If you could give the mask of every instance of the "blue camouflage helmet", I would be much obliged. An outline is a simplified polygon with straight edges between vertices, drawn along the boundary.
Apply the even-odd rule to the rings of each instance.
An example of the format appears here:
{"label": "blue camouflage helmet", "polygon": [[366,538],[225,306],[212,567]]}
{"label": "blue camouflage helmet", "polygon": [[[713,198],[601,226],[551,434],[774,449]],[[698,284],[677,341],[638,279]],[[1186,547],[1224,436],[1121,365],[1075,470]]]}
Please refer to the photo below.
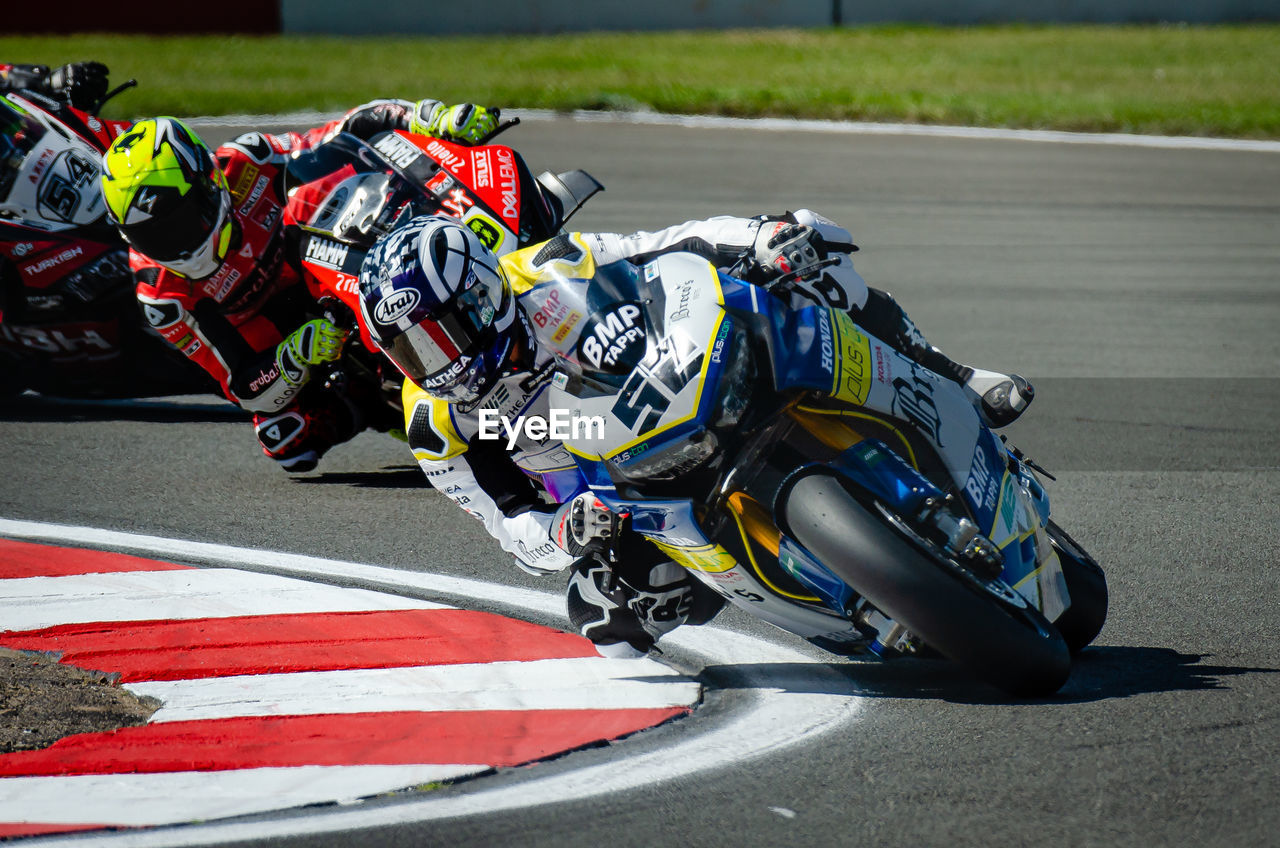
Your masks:
{"label": "blue camouflage helmet", "polygon": [[361,310],[371,336],[406,377],[432,396],[452,402],[471,403],[481,399],[502,372],[515,346],[517,327],[515,301],[496,256],[469,229],[450,217],[430,215],[416,217],[378,240],[362,264],[359,279]]}

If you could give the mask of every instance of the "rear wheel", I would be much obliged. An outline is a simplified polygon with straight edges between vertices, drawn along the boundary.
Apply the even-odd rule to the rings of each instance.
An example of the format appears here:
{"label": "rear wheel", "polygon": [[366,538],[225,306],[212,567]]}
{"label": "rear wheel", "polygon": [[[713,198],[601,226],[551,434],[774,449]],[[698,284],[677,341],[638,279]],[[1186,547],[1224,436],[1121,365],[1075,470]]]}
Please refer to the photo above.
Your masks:
{"label": "rear wheel", "polygon": [[790,490],[781,511],[794,538],[861,595],[936,650],[1002,690],[1021,696],[1045,696],[1058,691],[1070,672],[1070,655],[1062,637],[1045,618],[1003,583],[984,583],[965,573],[889,513],[875,514],[852,496],[836,478],[820,473],[801,479]]}
{"label": "rear wheel", "polygon": [[1047,526],[1048,535],[1060,560],[1071,604],[1055,623],[1072,654],[1077,654],[1095,639],[1104,625],[1108,609],[1109,595],[1104,571],[1096,561],[1051,519]]}

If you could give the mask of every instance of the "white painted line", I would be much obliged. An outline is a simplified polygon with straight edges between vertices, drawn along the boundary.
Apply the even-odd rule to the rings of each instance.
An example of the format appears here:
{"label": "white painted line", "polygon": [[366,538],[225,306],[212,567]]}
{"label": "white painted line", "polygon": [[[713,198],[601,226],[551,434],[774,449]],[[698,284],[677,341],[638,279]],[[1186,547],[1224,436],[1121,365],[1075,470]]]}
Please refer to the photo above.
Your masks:
{"label": "white painted line", "polygon": [[[120,532],[0,518],[0,535],[136,553],[184,562],[265,568],[306,579],[319,577],[337,580],[357,580],[396,591],[418,590],[426,594],[443,594],[465,598],[475,598],[561,617],[565,615],[564,596],[468,579],[421,572],[413,572],[295,554],[235,547],[211,543],[155,537]],[[412,603],[408,598],[390,598],[387,603]]]}
{"label": "white painted line", "polygon": [[[898,123],[772,118],[738,118],[709,115],[683,115],[654,112],[635,112],[576,110],[568,113],[551,110],[510,108],[503,110],[506,115],[530,121],[572,120],[577,122],[625,124],[713,129],[782,132],[802,132],[1022,141],[1075,144],[1132,146],[1150,148],[1266,152],[1280,152],[1280,141],[1189,136],[1165,136],[1124,133],[1094,133]],[[252,126],[256,128],[285,127],[292,128],[318,126],[342,116],[338,113],[308,111],[269,115],[231,115],[188,118],[187,122],[198,127]]]}
{"label": "white painted line", "polygon": [[128,684],[129,691],[160,699],[164,706],[152,716],[150,723],[264,716],[406,711],[540,710],[638,709],[688,706],[698,701],[702,687],[657,662],[582,657],[563,659],[253,675]]}
{"label": "white painted line", "polygon": [[179,570],[119,572],[48,577],[0,579],[0,627],[8,631],[28,630],[59,625],[106,621],[129,621],[228,617],[257,615],[444,608],[440,604],[365,590],[343,589],[252,572],[187,569]]}
{"label": "white painted line", "polygon": [[194,820],[245,815],[314,803],[317,796],[339,799],[338,803],[355,801],[347,794],[352,786],[372,795],[488,771],[489,765],[314,766],[217,771],[4,778],[3,785],[6,808],[20,810],[23,820],[46,824],[94,824],[143,827],[157,821]]}
{"label": "white painted line", "polygon": [[[477,784],[464,794],[426,795],[392,805],[311,810],[259,821],[76,836],[77,843],[86,846],[154,848],[204,845],[418,823],[470,815],[487,815],[641,789],[662,782],[729,768],[740,768],[754,760],[815,739],[819,735],[848,725],[864,703],[846,677],[799,650],[714,626],[680,628],[662,640],[667,649],[701,656],[708,665],[736,668],[746,703],[723,723],[702,733],[681,735],[662,749],[626,756],[626,746],[619,746],[620,755],[606,763],[503,785]],[[346,562],[77,527],[0,519],[0,535],[62,543],[75,543],[193,561],[215,561],[222,555],[227,564],[255,565],[304,577],[357,578],[387,587],[468,596],[486,602],[520,607],[539,614],[564,613],[562,596],[459,578],[408,572]],[[41,844],[44,840],[28,839],[23,844]]]}

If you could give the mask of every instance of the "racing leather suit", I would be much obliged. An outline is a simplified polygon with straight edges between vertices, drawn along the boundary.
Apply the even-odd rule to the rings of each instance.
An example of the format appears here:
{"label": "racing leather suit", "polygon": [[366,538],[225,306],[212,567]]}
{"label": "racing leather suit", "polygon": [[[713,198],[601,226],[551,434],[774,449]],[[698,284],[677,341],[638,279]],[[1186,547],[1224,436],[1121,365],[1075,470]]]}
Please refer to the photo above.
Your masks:
{"label": "racing leather suit", "polygon": [[[551,541],[551,525],[556,506],[578,493],[574,459],[557,439],[532,440],[523,428],[494,432],[493,419],[515,422],[522,416],[550,418],[547,390],[555,364],[549,351],[538,349],[531,340],[522,369],[503,375],[479,401],[466,405],[435,399],[406,380],[404,390],[406,430],[414,455],[432,485],[481,522],[524,571],[543,575],[568,568],[576,558]],[[704,257],[720,268],[729,268],[752,247],[765,218],[718,217],[703,221],[692,221],[655,232],[639,232],[626,236],[609,233],[573,233],[505,255],[499,260],[519,304],[537,286],[542,267],[551,261],[605,264],[625,259],[639,266],[662,254],[686,250]],[[866,301],[866,287],[845,253],[823,285],[839,303],[860,304]],[[835,227],[807,210],[801,210],[793,217],[801,223]],[[518,312],[524,322],[538,322],[541,315]],[[482,415],[489,437],[481,438]],[[801,291],[795,298],[812,297]]]}

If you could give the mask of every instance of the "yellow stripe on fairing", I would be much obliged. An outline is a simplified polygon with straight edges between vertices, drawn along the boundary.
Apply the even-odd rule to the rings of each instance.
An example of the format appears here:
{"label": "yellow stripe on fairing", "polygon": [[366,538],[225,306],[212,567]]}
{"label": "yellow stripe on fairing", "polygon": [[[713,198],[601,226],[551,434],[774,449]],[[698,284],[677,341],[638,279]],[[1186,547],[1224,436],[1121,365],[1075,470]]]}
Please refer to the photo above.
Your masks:
{"label": "yellow stripe on fairing", "polygon": [[[751,542],[753,538],[772,552],[775,556],[779,555],[780,532],[773,526],[764,509],[752,498],[744,493],[736,492],[727,499],[733,508],[731,512],[737,525],[752,569],[762,584],[775,594],[789,599],[812,602],[821,602],[821,598],[815,596],[791,593],[781,589],[773,584],[764,573],[754,555]],[[761,539],[761,535],[768,535],[769,539]],[[748,521],[755,526],[748,529]]]}

